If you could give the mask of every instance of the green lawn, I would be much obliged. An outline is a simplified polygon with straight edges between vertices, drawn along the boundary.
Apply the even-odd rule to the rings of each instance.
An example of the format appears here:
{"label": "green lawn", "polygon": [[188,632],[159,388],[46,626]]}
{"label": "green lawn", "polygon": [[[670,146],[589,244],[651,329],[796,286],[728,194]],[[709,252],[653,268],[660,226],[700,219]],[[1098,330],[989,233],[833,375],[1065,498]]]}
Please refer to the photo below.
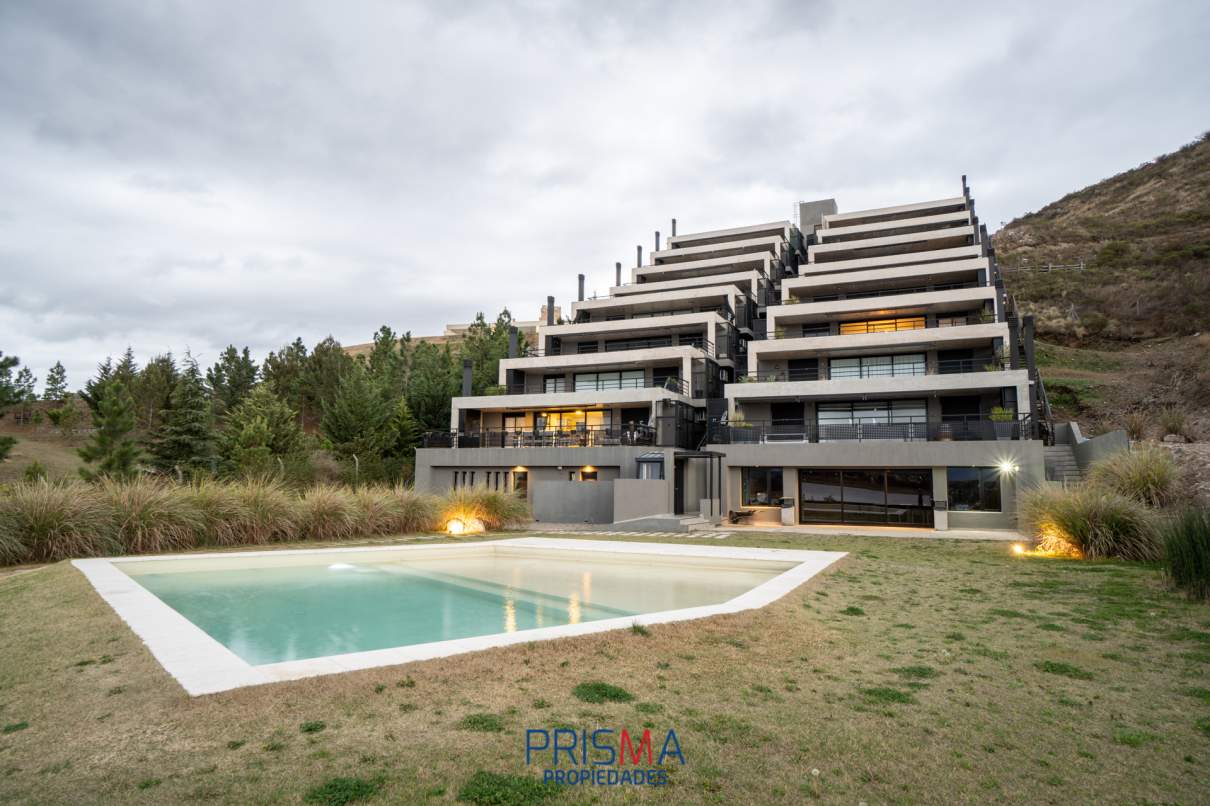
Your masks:
{"label": "green lawn", "polygon": [[[1013,557],[1006,544],[932,540],[747,534],[711,544],[837,549],[853,552],[844,562],[769,607],[733,616],[520,646],[440,660],[188,698],[75,570],[66,564],[0,578],[0,801],[165,803],[210,800],[245,803],[441,802],[462,795],[484,802],[652,801],[726,803],[869,802],[1210,802],[1210,609],[1168,593],[1154,567]],[[510,775],[523,775],[526,727],[676,729],[688,764],[670,766],[668,790],[548,790]]]}

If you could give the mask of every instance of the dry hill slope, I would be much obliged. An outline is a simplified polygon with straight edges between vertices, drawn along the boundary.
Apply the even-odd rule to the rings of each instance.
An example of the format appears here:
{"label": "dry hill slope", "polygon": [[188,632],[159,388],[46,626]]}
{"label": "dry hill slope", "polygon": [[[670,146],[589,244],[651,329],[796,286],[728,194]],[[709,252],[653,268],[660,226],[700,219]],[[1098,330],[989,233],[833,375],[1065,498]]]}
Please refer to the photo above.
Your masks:
{"label": "dry hill slope", "polygon": [[[1205,436],[1210,430],[1210,134],[1180,150],[1076,192],[1009,223],[993,236],[999,261],[1006,270],[1006,284],[1024,312],[1036,315],[1044,379],[1059,412],[1099,429],[1120,426],[1127,412],[1155,413],[1160,407],[1176,407],[1186,412]],[[1085,270],[1038,271],[1038,266],[1082,263]]]}

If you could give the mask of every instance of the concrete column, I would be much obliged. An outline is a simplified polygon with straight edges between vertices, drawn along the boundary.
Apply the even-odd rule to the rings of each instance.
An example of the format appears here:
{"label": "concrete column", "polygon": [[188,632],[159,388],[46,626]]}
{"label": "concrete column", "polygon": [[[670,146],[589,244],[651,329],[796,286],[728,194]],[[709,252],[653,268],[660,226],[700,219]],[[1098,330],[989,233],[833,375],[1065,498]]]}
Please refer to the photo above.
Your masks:
{"label": "concrete column", "polygon": [[[934,501],[945,501],[948,508],[948,480],[946,467],[933,467],[932,472]],[[948,531],[948,510],[934,508],[934,528],[938,531]]]}
{"label": "concrete column", "polygon": [[792,498],[794,502],[794,524],[800,523],[800,505],[798,473],[798,467],[788,467],[783,469],[783,496]]}

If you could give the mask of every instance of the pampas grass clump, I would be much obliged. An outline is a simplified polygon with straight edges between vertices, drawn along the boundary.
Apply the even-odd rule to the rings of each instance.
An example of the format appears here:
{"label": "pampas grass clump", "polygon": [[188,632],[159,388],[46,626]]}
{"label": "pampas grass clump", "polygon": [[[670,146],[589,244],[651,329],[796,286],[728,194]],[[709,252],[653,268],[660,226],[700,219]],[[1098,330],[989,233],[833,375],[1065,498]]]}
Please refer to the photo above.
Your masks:
{"label": "pampas grass clump", "polygon": [[15,484],[0,499],[0,562],[52,562],[77,557],[103,556],[120,550],[110,509],[96,488],[78,481],[59,483],[40,480]]}

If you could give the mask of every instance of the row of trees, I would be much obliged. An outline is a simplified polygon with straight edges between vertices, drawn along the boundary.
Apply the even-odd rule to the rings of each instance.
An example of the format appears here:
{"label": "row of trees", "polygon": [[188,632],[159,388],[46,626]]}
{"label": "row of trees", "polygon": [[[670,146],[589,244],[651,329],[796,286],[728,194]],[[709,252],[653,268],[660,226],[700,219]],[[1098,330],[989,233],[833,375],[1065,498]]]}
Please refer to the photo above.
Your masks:
{"label": "row of trees", "polygon": [[[116,361],[108,357],[77,394],[91,412],[94,429],[80,454],[88,465],[84,476],[128,477],[146,468],[183,477],[201,474],[236,475],[276,473],[302,481],[311,476],[318,452],[334,458],[343,476],[355,480],[408,481],[411,477],[415,450],[424,431],[448,429],[451,397],[459,392],[462,360],[473,361],[473,392],[481,395],[497,382],[498,361],[507,355],[511,316],[506,309],[491,323],[481,313],[455,346],[417,341],[384,325],[376,332],[370,350],[353,358],[335,339],[328,337],[309,350],[300,338],[256,362],[247,348],[227,347],[213,366],[203,370],[189,353],[180,363],[170,354],[158,355],[140,367],[130,348]],[[19,362],[0,353],[0,411],[31,398],[34,378],[26,367],[13,374]],[[49,414],[61,428],[76,406],[59,363],[49,374],[44,399],[61,401]]]}

